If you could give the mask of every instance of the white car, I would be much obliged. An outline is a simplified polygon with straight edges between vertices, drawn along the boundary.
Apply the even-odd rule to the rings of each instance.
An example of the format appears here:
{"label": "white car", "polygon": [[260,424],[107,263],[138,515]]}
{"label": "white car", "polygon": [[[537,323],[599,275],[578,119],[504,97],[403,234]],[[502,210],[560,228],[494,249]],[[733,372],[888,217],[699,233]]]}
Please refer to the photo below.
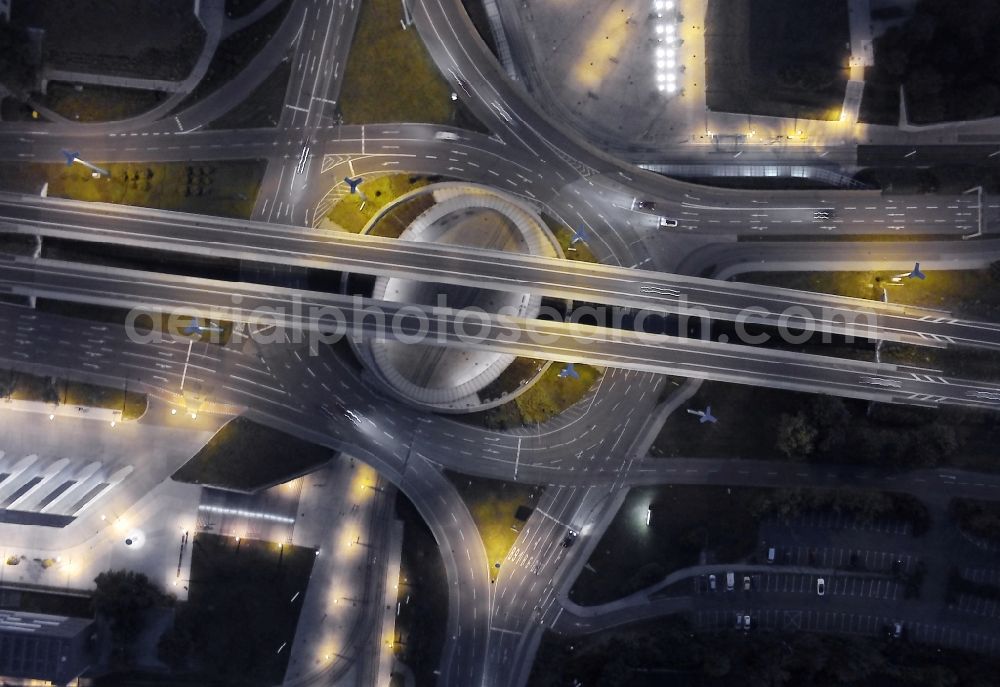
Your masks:
{"label": "white car", "polygon": [[824,578],[817,578],[817,596],[825,596],[825,582]]}
{"label": "white car", "polygon": [[902,384],[900,380],[877,377],[862,377],[861,379],[862,383],[869,384],[873,386],[895,388],[901,388]]}
{"label": "white car", "polygon": [[660,228],[672,228],[678,226],[678,222],[676,219],[672,219],[664,217],[660,217],[659,224]]}
{"label": "white car", "polygon": [[435,139],[439,140],[448,141],[456,141],[461,138],[455,133],[444,131],[439,132],[435,133]]}

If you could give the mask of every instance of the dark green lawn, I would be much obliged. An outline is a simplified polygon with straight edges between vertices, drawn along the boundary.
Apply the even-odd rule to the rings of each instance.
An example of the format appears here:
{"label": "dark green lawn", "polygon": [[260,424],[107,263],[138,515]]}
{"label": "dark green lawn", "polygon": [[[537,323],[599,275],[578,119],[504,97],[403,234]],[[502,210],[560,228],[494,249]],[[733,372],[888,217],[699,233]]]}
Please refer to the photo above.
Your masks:
{"label": "dark green lawn", "polygon": [[807,2],[790,2],[786,0],[710,0],[705,22],[706,38],[706,95],[710,110],[774,116],[832,119],[839,118],[848,76],[846,45],[849,39],[847,4],[839,0],[811,0]]}
{"label": "dark green lawn", "polygon": [[333,453],[330,449],[313,444],[243,418],[236,418],[221,428],[201,450],[171,477],[178,481],[209,485],[241,490],[252,491],[282,482],[319,466],[331,459]]}
{"label": "dark green lawn", "polygon": [[[193,540],[189,600],[178,608],[177,626],[190,634],[194,665],[222,684],[242,687],[267,686],[281,683],[287,664],[303,597],[315,559],[315,549],[243,539],[237,544],[234,539],[211,534],[198,533]],[[296,603],[288,602],[296,592],[303,592]],[[279,654],[277,650],[286,641],[289,646]]]}

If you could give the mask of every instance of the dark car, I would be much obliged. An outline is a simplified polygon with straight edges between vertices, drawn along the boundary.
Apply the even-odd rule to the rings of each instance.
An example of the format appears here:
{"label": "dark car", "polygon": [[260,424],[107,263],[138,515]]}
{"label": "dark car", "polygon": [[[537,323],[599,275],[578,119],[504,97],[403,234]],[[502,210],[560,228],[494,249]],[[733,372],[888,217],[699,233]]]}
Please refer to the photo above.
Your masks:
{"label": "dark car", "polygon": [[642,200],[637,202],[637,207],[641,209],[651,210],[655,209],[655,202],[646,200]]}
{"label": "dark car", "polygon": [[568,548],[574,544],[578,536],[578,532],[574,530],[570,529],[565,538],[562,540],[561,545],[564,548]]}

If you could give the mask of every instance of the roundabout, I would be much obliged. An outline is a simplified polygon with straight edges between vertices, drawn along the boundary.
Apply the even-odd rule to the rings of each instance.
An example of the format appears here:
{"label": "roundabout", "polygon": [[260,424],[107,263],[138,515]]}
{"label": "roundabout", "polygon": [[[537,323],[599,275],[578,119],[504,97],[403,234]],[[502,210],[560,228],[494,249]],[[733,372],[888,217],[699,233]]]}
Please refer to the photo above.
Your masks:
{"label": "roundabout", "polygon": [[[537,212],[523,201],[487,187],[474,184],[445,182],[418,188],[389,203],[369,221],[362,233],[391,237],[415,243],[432,243],[551,257],[564,257],[557,241]],[[427,345],[414,338],[408,342],[375,340],[352,344],[368,371],[399,398],[416,407],[446,413],[462,413],[480,411],[502,405],[528,389],[548,366],[519,366],[514,379],[504,375],[518,358],[512,355]],[[369,295],[377,300],[463,309],[470,313],[468,324],[471,335],[476,327],[476,313],[500,314],[521,319],[538,316],[542,298],[521,292],[465,288],[443,282],[423,282],[391,277],[378,277]]]}

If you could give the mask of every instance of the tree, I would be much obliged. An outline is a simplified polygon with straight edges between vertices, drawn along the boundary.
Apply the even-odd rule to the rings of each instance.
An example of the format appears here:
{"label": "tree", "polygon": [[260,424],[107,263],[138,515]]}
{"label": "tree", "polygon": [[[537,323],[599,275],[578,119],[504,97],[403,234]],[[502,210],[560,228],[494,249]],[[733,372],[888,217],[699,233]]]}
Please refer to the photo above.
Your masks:
{"label": "tree", "polygon": [[818,431],[818,440],[815,448],[821,453],[829,453],[843,444],[850,420],[850,414],[842,398],[825,395],[820,395],[812,399],[809,405],[809,414]]}
{"label": "tree", "polygon": [[92,600],[92,604],[96,613],[106,618],[110,625],[113,640],[122,647],[134,639],[139,632],[145,611],[157,605],[163,604],[167,598],[144,574],[131,571],[120,570],[100,573],[95,579],[96,588]]}
{"label": "tree", "polygon": [[794,415],[782,414],[779,421],[776,448],[787,456],[798,458],[807,456],[815,450],[815,443],[818,433],[817,429],[810,424],[803,413],[799,412]]}

